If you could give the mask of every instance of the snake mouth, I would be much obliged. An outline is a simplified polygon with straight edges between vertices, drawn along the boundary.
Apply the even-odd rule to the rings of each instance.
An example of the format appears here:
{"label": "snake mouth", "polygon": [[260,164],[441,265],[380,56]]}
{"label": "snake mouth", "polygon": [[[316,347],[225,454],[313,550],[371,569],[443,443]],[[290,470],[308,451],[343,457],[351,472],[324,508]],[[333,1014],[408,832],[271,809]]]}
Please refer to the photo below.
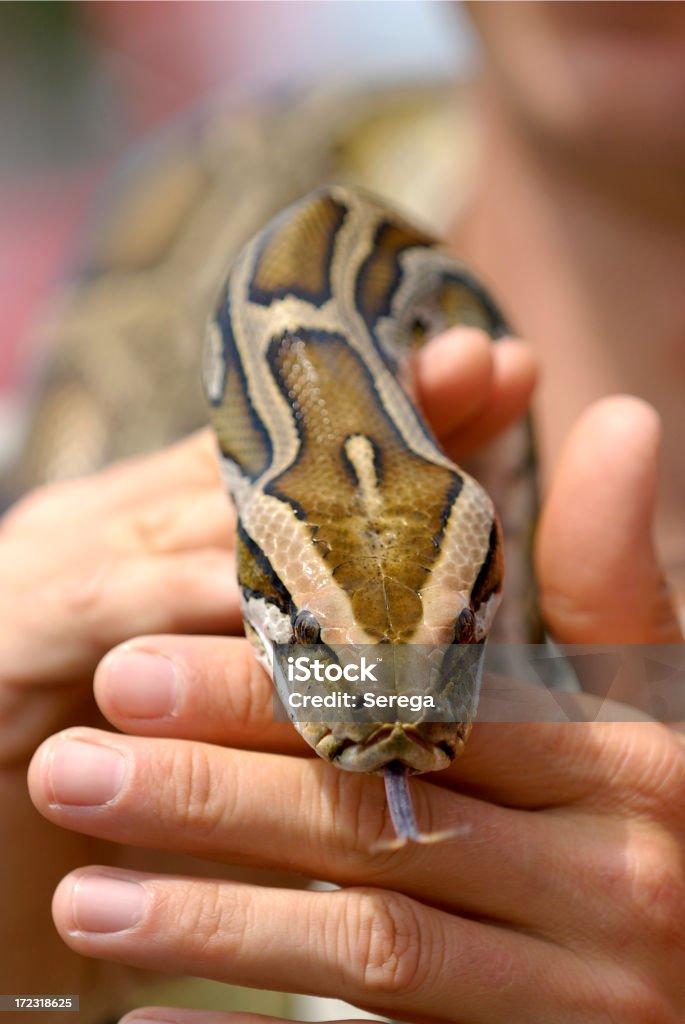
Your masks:
{"label": "snake mouth", "polygon": [[371,773],[381,773],[389,763],[397,763],[407,768],[410,774],[415,774],[440,770],[448,766],[462,751],[469,727],[461,723],[438,723],[420,726],[404,723],[378,725],[368,736],[336,735],[333,730],[328,730],[315,746],[316,752],[325,759],[348,771]]}

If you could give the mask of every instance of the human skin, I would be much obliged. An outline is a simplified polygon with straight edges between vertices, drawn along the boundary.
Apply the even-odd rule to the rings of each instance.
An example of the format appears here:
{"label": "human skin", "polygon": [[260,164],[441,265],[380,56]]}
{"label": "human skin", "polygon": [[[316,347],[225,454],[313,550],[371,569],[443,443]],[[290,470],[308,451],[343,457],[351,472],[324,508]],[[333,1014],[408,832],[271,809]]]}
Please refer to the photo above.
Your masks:
{"label": "human skin", "polygon": [[[154,907],[139,928],[111,934],[74,929],[74,874],[61,883],[55,902],[55,922],[68,944],[87,956],[247,982],[321,991],[416,1020],[677,1021],[685,1004],[679,965],[683,933],[683,754],[678,736],[650,723],[588,726],[477,727],[461,762],[415,788],[420,814],[430,828],[457,822],[473,826],[458,846],[413,849],[371,861],[366,851],[385,818],[379,780],[348,776],[304,757],[295,737],[268,724],[268,686],[242,642],[147,637],[141,646],[170,655],[193,677],[174,718],[141,718],[119,693],[131,678],[139,695],[153,691],[152,670],[126,670],[114,655],[98,670],[97,696],[111,723],[139,738],[78,731],[80,738],[117,745],[139,782],[101,809],[55,803],[48,771],[68,753],[63,733],[37,754],[30,777],[34,800],[49,819],[75,831],[40,833],[59,863],[130,863],[129,843],[188,848],[214,859],[263,865],[269,840],[291,867],[342,883],[343,893],[298,895],[185,879],[182,884],[146,876]],[[652,541],[659,427],[652,409],[633,399],[595,400],[616,390],[643,393],[658,406],[665,425],[665,473],[656,527],[672,568],[683,504],[683,472],[678,429],[682,422],[681,356],[683,243],[674,187],[677,155],[654,111],[632,103],[624,137],[606,140],[601,167],[585,159],[603,121],[616,124],[616,89],[585,76],[583,60],[574,63],[576,86],[592,86],[594,101],[568,119],[547,118],[560,134],[555,139],[530,97],[555,95],[549,77],[526,91],[522,64],[509,70],[507,89],[518,86],[518,104],[503,104],[504,85],[491,80],[484,101],[486,159],[472,206],[455,233],[462,251],[490,272],[516,322],[531,339],[544,367],[537,408],[543,468],[549,487],[537,544],[537,567],[548,625],[562,640],[668,642],[681,640]],[[44,635],[48,614],[22,633],[11,601],[4,620],[14,643],[24,637],[23,683],[35,683],[50,714],[41,722],[34,691],[25,754],[45,731],[74,720],[74,709],[53,688],[76,677],[85,685],[96,656],[135,628],[124,597],[138,593],[138,607],[169,621],[145,622],[148,631],[230,630],[236,623],[215,620],[224,583],[219,534],[195,535],[192,542],[150,498],[157,471],[143,463],[137,477],[150,515],[105,535],[135,542],[110,558],[110,572],[67,590],[80,596]],[[490,7],[529,18],[549,5],[479,5],[474,9],[493,67],[511,52],[511,23],[484,20]],[[34,584],[42,579],[44,553],[35,546],[44,495],[37,497],[33,526],[17,517],[11,529],[24,530],[20,552],[36,551]],[[84,490],[64,503],[65,522],[78,522],[85,556],[103,542],[99,531],[86,544],[88,517],[75,518]],[[136,518],[136,489],[119,477],[118,519]],[[161,535],[188,552],[189,563],[146,550]],[[106,856],[78,831],[120,840],[116,858]],[[167,475],[193,471],[178,450],[168,457]],[[472,425],[448,424],[442,439],[461,430],[462,443],[478,436]],[[102,483],[95,485],[90,513],[106,517]],[[651,159],[626,164],[629,138]],[[538,24],[536,54],[554,37],[545,23]],[[559,176],[559,153],[571,151],[580,158]],[[32,674],[44,638],[55,653]],[[69,581],[82,576],[87,560],[75,559]],[[626,183],[622,194],[608,196],[607,181]],[[307,913],[307,934],[293,934],[296,920]],[[95,891],[83,881],[75,890],[91,897]],[[527,237],[526,260],[514,243]],[[218,745],[252,747],[241,754]],[[250,809],[240,800],[249,784]]]}
{"label": "human skin", "polygon": [[[685,886],[680,865],[680,805],[685,765],[678,737],[652,723],[582,726],[483,726],[476,728],[460,763],[414,788],[421,821],[430,829],[465,823],[471,830],[458,842],[370,857],[369,847],[388,826],[381,781],[344,773],[313,758],[290,727],[271,723],[270,684],[242,638],[153,635],[157,631],[229,631],[236,628],[237,594],[230,580],[230,520],[207,435],[199,435],[173,450],[29,497],[4,523],[5,562],[43,602],[26,626],[27,601],[6,602],[6,686],[14,695],[15,766],[31,752],[41,734],[65,721],[87,722],[88,674],[99,654],[129,634],[145,609],[151,634],[113,651],[97,669],[95,691],[100,708],[121,734],[80,726],[47,739],[33,758],[29,777],[33,802],[56,827],[40,835],[42,861],[81,864],[59,884],[52,909],[59,933],[74,952],[115,963],[336,996],[403,1018],[466,1021],[490,1020],[501,1011],[511,1021],[529,1020],[532,999],[548,1020],[644,1020],[647,1009],[665,1021],[685,999],[673,945],[680,933]],[[540,558],[561,578],[573,582],[578,550],[556,540],[572,532],[598,573],[591,585],[550,595],[550,619],[557,629],[601,628],[606,608],[622,611],[607,626],[614,639],[675,640],[679,635],[651,548],[650,527],[659,426],[651,409],[635,399],[610,399],[588,411],[563,452],[542,521]],[[437,376],[435,358],[422,361],[420,393],[447,448],[455,455],[485,439],[496,407],[514,414],[526,403],[533,377],[529,353],[516,341],[495,352],[477,332],[459,332],[436,341],[431,353],[449,373]],[[341,883],[342,893],[297,893],[222,879],[168,873],[170,862],[149,852],[144,875],[138,848],[153,847],[261,869],[275,866]],[[120,794],[97,807],[83,785],[108,782],[90,758],[100,745],[123,754],[130,777]],[[107,933],[114,910],[128,905],[111,880],[141,881],[153,904],[140,926]],[[155,651],[180,671],[179,704],[171,716],[154,713]],[[42,935],[58,978],[85,962],[59,953],[49,931]],[[95,991],[101,995],[121,985],[115,968],[103,962]],[[464,421],[454,418],[455,400],[461,387],[472,400]],[[638,511],[620,531],[612,527],[627,505]],[[16,836],[15,857],[27,860],[26,836]],[[49,522],[51,532],[42,552],[35,541]],[[50,649],[50,660],[40,664],[35,650]],[[581,498],[569,506],[567,488]]]}
{"label": "human skin", "polygon": [[[4,517],[0,531],[2,627],[0,631],[0,775],[3,815],[1,936],[3,952],[0,968],[3,991],[80,991],[97,1018],[99,1007],[111,1012],[113,997],[126,1001],[123,973],[73,956],[55,934],[49,911],[51,892],[65,871],[94,860],[147,866],[151,860],[125,847],[115,849],[48,825],[34,813],[26,794],[25,769],[37,746],[48,734],[72,724],[103,725],[92,695],[92,677],[98,660],[113,646],[139,632],[241,633],[232,549],[234,524],[231,509],[219,477],[212,437],[206,432],[162,454],[109,468],[91,479],[43,488],[29,495]],[[520,342],[502,344],[494,361],[489,342],[468,332],[435,342],[418,365],[422,396],[437,429],[456,456],[476,445],[519,414],[528,401],[534,375],[532,356]],[[179,868],[178,862],[155,858],[157,869]],[[436,375],[433,360],[437,359],[444,370]],[[244,657],[248,649],[241,643],[236,652]],[[454,419],[455,402],[462,418]]]}

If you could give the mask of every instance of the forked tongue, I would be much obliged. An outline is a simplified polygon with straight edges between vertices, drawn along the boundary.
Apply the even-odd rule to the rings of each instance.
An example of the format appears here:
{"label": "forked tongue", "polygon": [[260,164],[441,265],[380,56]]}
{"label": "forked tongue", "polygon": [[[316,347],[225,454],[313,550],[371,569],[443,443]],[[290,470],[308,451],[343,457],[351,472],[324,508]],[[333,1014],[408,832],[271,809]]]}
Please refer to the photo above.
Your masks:
{"label": "forked tongue", "polygon": [[399,849],[409,841],[424,844],[437,843],[456,836],[465,835],[469,830],[468,826],[426,833],[419,830],[409,787],[408,767],[396,761],[387,765],[384,769],[384,777],[386,796],[391,819],[397,838],[390,840],[382,840],[372,846],[371,852]]}

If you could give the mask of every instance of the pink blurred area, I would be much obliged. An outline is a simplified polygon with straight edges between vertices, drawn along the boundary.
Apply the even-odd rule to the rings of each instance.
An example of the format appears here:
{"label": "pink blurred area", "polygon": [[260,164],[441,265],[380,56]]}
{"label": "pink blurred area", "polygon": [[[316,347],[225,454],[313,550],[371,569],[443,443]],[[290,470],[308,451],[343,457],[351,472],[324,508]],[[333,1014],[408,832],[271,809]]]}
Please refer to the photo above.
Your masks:
{"label": "pink blurred area", "polygon": [[3,311],[0,341],[0,397],[22,389],[36,351],[30,340],[31,331],[60,276],[70,251],[74,234],[99,173],[94,167],[64,177],[45,175],[30,176],[24,181],[3,180],[0,184],[0,268],[0,307]]}
{"label": "pink blurred area", "polygon": [[[241,47],[235,45],[251,16],[249,4],[190,2],[102,2],[65,5],[69,20],[68,45],[76,50],[83,80],[76,83],[77,100],[69,110],[72,87],[58,116],[63,120],[65,143],[33,153],[31,146],[13,148],[12,137],[4,139],[10,155],[0,170],[0,306],[3,311],[0,339],[0,402],[23,392],[41,355],[31,338],[60,279],[68,273],[81,226],[94,191],[125,150],[156,127],[210,93],[229,88],[241,75]],[[42,74],[52,58],[48,48],[43,66],[14,50],[12,64],[15,69],[14,93],[27,110],[20,131],[40,133],[46,116],[41,91],[50,89],[50,81]],[[32,39],[23,32],[18,41],[30,49]],[[90,111],[84,95],[90,89],[94,93]],[[70,119],[81,122],[74,133]]]}
{"label": "pink blurred area", "polygon": [[82,5],[83,23],[93,44],[110,67],[132,137],[144,133],[204,95],[226,88],[242,76],[247,55],[244,47],[240,45],[246,26],[257,17],[259,4],[228,3],[185,0],[185,2],[119,2],[87,3]]}

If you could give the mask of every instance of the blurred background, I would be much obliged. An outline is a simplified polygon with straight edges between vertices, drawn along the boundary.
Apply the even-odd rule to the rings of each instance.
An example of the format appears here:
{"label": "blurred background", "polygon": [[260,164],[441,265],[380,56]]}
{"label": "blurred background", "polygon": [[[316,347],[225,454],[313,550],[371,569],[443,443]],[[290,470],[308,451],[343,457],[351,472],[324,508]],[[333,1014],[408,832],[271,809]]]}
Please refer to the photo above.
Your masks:
{"label": "blurred background", "polygon": [[0,3],[0,269],[0,472],[20,446],[28,392],[44,354],[34,331],[69,271],[92,197],[122,155],[145,147],[146,139],[208,98],[227,95],[237,101],[261,93],[275,94],[320,83],[362,86],[382,82],[405,82],[469,74],[476,57],[473,37],[458,4],[411,0],[357,0],[209,2],[70,2],[63,0]]}

